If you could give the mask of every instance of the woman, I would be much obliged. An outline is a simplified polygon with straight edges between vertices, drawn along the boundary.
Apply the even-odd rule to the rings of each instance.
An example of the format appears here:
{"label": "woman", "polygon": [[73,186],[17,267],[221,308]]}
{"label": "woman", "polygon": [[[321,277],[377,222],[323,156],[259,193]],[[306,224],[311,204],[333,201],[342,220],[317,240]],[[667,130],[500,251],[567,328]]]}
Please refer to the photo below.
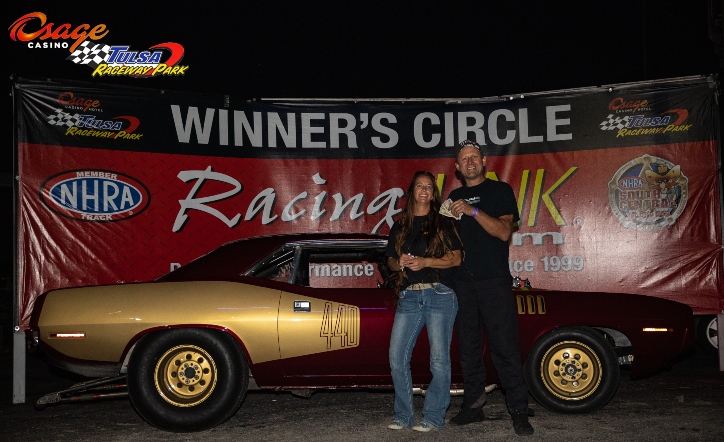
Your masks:
{"label": "woman", "polygon": [[[451,290],[454,267],[460,265],[462,247],[451,220],[440,215],[441,197],[430,172],[419,171],[415,173],[407,192],[406,205],[401,217],[391,228],[386,254],[390,268],[395,272],[394,284],[398,299],[390,345],[389,356],[395,392],[394,415],[389,428],[395,430],[411,427],[419,432],[444,427],[444,419],[450,400],[449,390],[451,381],[450,348],[454,322],[458,307],[455,291]],[[427,326],[428,337],[430,344],[430,367],[433,377],[426,394],[423,410],[423,421],[414,426],[413,398],[410,365],[412,351],[423,326]]]}

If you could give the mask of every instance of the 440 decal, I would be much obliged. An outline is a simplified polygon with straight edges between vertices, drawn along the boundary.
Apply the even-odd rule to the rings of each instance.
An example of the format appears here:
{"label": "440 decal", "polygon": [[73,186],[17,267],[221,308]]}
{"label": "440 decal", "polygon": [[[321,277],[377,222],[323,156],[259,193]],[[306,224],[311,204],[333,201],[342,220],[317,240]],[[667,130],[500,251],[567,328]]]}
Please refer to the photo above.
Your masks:
{"label": "440 decal", "polygon": [[325,302],[324,312],[320,332],[320,337],[327,339],[327,350],[332,349],[333,339],[340,339],[340,348],[357,347],[359,344],[360,326],[360,314],[359,307],[355,306],[330,302]]}

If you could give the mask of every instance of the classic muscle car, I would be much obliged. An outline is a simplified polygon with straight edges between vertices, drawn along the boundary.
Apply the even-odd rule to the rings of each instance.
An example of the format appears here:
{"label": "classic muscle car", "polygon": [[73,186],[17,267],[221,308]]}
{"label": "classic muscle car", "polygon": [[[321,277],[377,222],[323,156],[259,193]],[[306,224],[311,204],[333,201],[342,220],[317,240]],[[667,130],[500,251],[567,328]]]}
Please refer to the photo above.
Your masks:
{"label": "classic muscle car", "polygon": [[[384,284],[389,272],[383,256],[387,237],[349,234],[315,234],[250,238],[229,243],[152,282],[52,290],[38,298],[31,322],[31,337],[46,353],[50,362],[70,371],[90,377],[126,375],[128,395],[137,412],[150,424],[169,431],[196,431],[216,426],[235,414],[249,389],[291,390],[297,394],[325,388],[392,387],[387,351],[395,309],[393,291]],[[565,413],[587,413],[603,407],[616,393],[621,365],[629,365],[633,378],[653,373],[693,346],[693,311],[683,304],[647,296],[526,289],[512,291],[519,315],[520,341],[527,382],[532,396],[545,408]],[[415,386],[424,389],[430,379],[427,337],[421,333],[411,364]],[[452,389],[463,388],[455,339],[451,348],[453,364]],[[490,384],[498,378],[486,353]]]}

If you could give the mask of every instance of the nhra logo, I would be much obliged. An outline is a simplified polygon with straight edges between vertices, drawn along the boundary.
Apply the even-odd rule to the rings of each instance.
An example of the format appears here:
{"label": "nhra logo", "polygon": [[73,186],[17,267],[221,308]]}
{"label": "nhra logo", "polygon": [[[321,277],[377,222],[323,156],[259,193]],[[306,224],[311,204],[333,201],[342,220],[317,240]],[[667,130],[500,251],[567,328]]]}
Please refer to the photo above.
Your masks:
{"label": "nhra logo", "polygon": [[113,139],[119,139],[140,140],[143,134],[134,133],[140,124],[140,120],[136,117],[132,116],[122,116],[114,117],[109,120],[98,119],[95,115],[81,114],[70,114],[60,109],[55,109],[55,113],[47,117],[48,124],[67,128],[65,134],[67,136],[84,136]]}
{"label": "nhra logo", "polygon": [[[130,46],[124,45],[109,45],[85,41],[65,59],[78,64],[87,65],[94,69],[91,77],[116,76],[128,76],[136,78],[147,78],[161,76],[180,76],[185,74],[189,67],[180,65],[184,52],[183,46],[177,43],[169,42],[158,44],[144,51],[136,51],[130,50]],[[164,60],[164,51],[168,51],[170,55]]]}
{"label": "nhra logo", "polygon": [[147,208],[150,202],[150,194],[147,188],[139,181],[127,175],[116,172],[101,170],[75,170],[58,174],[51,177],[41,186],[40,193],[41,200],[49,209],[58,214],[70,218],[82,221],[101,222],[113,222],[128,219],[141,213]]}
{"label": "nhra logo", "polygon": [[680,167],[662,158],[645,155],[628,162],[619,168],[608,184],[609,203],[613,213],[626,228],[644,231],[652,231],[659,230],[674,224],[685,208],[688,198],[688,179],[681,171]]}
{"label": "nhra logo", "polygon": [[636,189],[640,188],[644,186],[646,182],[642,178],[638,177],[632,177],[628,176],[623,178],[618,181],[618,186],[622,189]]}

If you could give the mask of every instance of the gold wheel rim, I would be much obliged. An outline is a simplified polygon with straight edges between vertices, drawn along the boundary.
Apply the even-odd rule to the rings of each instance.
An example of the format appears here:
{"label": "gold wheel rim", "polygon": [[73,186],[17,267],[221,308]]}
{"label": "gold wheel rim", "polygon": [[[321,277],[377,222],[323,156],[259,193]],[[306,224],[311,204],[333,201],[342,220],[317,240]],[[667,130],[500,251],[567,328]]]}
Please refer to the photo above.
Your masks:
{"label": "gold wheel rim", "polygon": [[192,345],[180,345],[166,351],[156,365],[154,373],[156,388],[163,398],[172,405],[180,407],[191,407],[199,404],[208,398],[215,388],[217,379],[217,369],[212,357],[202,348]]}
{"label": "gold wheel rim", "polygon": [[581,400],[587,398],[596,391],[600,384],[602,377],[602,366],[597,354],[589,347],[581,342],[573,341],[567,341],[554,344],[544,355],[541,362],[541,377],[547,390],[557,397],[566,400]]}

